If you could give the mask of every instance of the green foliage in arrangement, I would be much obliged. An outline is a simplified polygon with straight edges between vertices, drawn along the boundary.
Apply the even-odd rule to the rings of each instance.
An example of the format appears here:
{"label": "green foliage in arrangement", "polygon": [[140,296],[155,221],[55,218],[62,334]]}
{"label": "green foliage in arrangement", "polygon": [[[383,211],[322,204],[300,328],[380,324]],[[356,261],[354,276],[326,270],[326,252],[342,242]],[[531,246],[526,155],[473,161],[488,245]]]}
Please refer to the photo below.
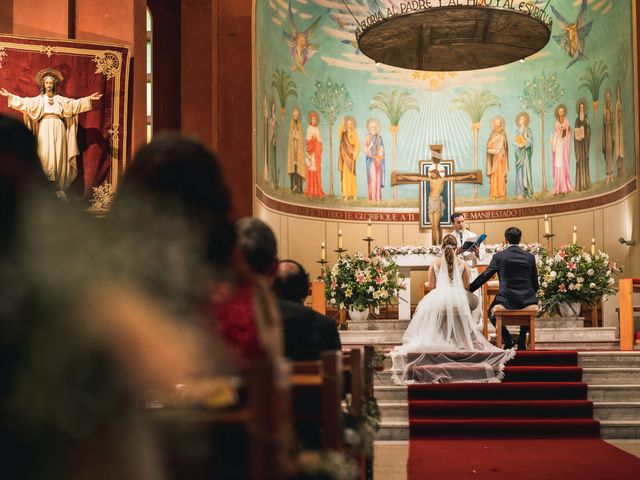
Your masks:
{"label": "green foliage in arrangement", "polygon": [[400,289],[404,287],[404,278],[399,273],[398,267],[392,259],[373,254],[369,256],[357,253],[339,258],[335,265],[329,270],[325,271],[326,294],[330,305],[346,309],[350,308],[361,312],[371,307],[378,307],[388,302],[395,301],[399,294]]}
{"label": "green foliage in arrangement", "polygon": [[581,303],[588,306],[592,306],[598,303],[604,296],[614,294],[618,289],[612,275],[622,272],[615,262],[610,262],[609,256],[603,252],[598,252],[594,254],[584,251],[582,247],[572,244],[551,253],[543,250],[539,257],[538,264],[539,283],[538,298],[542,313],[557,313],[559,303]]}

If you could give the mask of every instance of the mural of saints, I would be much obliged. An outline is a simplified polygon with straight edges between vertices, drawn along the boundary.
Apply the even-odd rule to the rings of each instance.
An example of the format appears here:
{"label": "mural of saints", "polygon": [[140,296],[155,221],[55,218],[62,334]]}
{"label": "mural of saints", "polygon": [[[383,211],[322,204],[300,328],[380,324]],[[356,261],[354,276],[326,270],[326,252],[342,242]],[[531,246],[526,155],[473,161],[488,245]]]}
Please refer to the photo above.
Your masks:
{"label": "mural of saints", "polygon": [[578,115],[574,125],[574,151],[576,162],[575,189],[578,191],[583,191],[591,188],[591,184],[589,160],[589,150],[591,135],[591,129],[588,117],[587,104],[585,99],[580,99],[577,104],[576,109]]}
{"label": "mural of saints", "polygon": [[368,134],[365,139],[364,148],[364,153],[366,157],[366,165],[368,192],[368,200],[375,201],[380,201],[382,198],[382,187],[384,187],[385,165],[385,153],[384,144],[380,132],[380,123],[376,118],[372,118],[367,121],[367,128]]}
{"label": "mural of saints", "polygon": [[275,100],[272,97],[271,102],[271,115],[268,124],[267,133],[269,145],[268,163],[269,167],[269,178],[273,188],[278,188],[278,175],[276,150],[277,144],[277,116]]}
{"label": "mural of saints", "polygon": [[303,143],[303,134],[300,108],[294,107],[292,111],[289,132],[287,158],[287,169],[290,180],[290,188],[295,193],[303,193],[303,184],[305,176],[305,146]]}
{"label": "mural of saints", "polygon": [[556,107],[555,112],[556,121],[554,130],[551,137],[552,161],[554,188],[554,194],[570,193],[573,189],[571,182],[570,160],[571,154],[571,128],[566,116],[567,109],[565,105],[561,104]]}
{"label": "mural of saints", "polygon": [[612,93],[610,88],[607,88],[605,92],[605,105],[603,111],[603,126],[602,149],[604,155],[606,168],[606,183],[608,184],[613,181],[613,167],[614,145],[614,134],[613,130],[614,120],[614,116],[611,103],[612,101]]}
{"label": "mural of saints", "polygon": [[263,179],[265,182],[269,182],[269,160],[268,156],[269,148],[269,138],[267,130],[268,127],[269,117],[268,100],[266,96],[264,96],[263,103],[263,124],[264,128],[263,151]]}
{"label": "mural of saints", "polygon": [[356,176],[356,163],[360,148],[360,143],[357,132],[355,119],[351,116],[344,116],[338,130],[339,142],[338,165],[338,169],[341,175],[342,195],[344,200],[355,199],[357,195]]}
{"label": "mural of saints", "polygon": [[489,194],[490,198],[504,198],[506,195],[506,188],[508,169],[508,140],[504,129],[505,125],[504,118],[500,116],[496,116],[491,119],[492,130],[487,141],[486,174],[490,181],[490,189]]}
{"label": "mural of saints", "polygon": [[308,115],[309,125],[306,134],[306,153],[305,160],[307,167],[307,182],[304,194],[310,197],[324,198],[324,193],[322,187],[321,177],[322,149],[322,142],[319,126],[319,114],[315,111],[311,111]]}
{"label": "mural of saints", "polygon": [[624,167],[624,147],[623,124],[623,115],[621,95],[621,85],[618,81],[616,89],[615,121],[614,157],[616,158],[617,170],[617,176],[622,178]]}
{"label": "mural of saints", "polygon": [[534,192],[531,167],[531,161],[533,146],[533,137],[531,129],[529,127],[530,119],[529,114],[525,112],[521,112],[516,117],[516,137],[514,142],[515,148],[516,184],[516,195],[520,198],[528,198],[532,197]]}

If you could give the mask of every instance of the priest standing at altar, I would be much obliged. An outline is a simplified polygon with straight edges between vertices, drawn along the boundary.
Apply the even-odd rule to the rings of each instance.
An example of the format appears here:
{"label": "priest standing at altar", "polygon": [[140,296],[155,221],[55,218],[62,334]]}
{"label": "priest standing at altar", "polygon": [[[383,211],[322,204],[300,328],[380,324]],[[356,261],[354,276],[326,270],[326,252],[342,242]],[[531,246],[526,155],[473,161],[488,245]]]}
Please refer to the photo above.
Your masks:
{"label": "priest standing at altar", "polygon": [[[471,270],[471,281],[478,277],[479,273],[477,267],[477,263],[486,256],[486,251],[484,243],[468,252],[462,253],[462,246],[466,241],[471,239],[475,240],[478,235],[467,228],[465,220],[464,214],[455,212],[451,216],[451,222],[453,226],[452,234],[455,236],[458,246],[457,254],[461,255],[463,259],[467,262]],[[472,313],[474,320],[478,326],[482,326],[482,299],[480,289],[474,293],[479,299],[478,307]]]}

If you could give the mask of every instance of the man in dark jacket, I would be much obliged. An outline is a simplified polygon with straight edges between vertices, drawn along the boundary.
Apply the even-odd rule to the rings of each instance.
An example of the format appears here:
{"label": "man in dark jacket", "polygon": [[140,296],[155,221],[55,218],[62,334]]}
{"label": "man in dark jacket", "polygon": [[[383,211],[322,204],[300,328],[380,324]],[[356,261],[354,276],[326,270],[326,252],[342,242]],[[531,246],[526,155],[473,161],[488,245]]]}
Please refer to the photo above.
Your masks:
{"label": "man in dark jacket", "polygon": [[[497,273],[500,283],[499,291],[489,309],[492,312],[494,305],[501,305],[507,309],[521,309],[527,306],[537,304],[538,276],[535,256],[522,250],[519,246],[522,234],[521,230],[516,227],[510,227],[505,232],[505,240],[508,246],[505,250],[494,255],[489,266],[469,287],[470,292],[475,291]],[[526,349],[526,334],[529,327],[521,326],[517,342],[518,348],[522,350]],[[502,326],[502,330],[505,341],[505,348],[512,348],[514,342],[506,327]],[[495,327],[495,318],[492,314],[489,318]]]}
{"label": "man in dark jacket", "polygon": [[329,350],[341,350],[341,344],[335,321],[303,305],[309,290],[309,278],[307,272],[298,262],[291,260],[282,260],[278,265],[272,285],[272,289],[278,298],[278,305],[280,309],[284,328],[285,348],[285,355],[293,361],[318,360],[321,352]]}

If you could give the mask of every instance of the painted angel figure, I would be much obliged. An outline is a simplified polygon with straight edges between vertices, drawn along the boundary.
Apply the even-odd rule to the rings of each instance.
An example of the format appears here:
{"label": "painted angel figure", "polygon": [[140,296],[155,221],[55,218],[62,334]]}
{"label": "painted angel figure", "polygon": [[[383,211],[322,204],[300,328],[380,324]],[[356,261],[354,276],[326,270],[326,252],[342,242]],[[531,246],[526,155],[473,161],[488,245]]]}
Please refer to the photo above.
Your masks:
{"label": "painted angel figure", "polygon": [[551,8],[558,21],[560,27],[564,33],[558,35],[554,35],[554,40],[562,47],[572,60],[567,66],[568,68],[578,61],[588,59],[584,53],[586,39],[591,29],[593,21],[585,24],[585,16],[587,9],[587,0],[583,0],[576,20],[572,23],[568,22],[552,5]]}
{"label": "painted angel figure", "polygon": [[316,53],[319,46],[310,42],[311,37],[317,28],[321,17],[317,17],[309,27],[303,31],[299,30],[295,23],[295,18],[289,1],[289,32],[283,31],[284,36],[291,48],[292,65],[291,70],[305,72],[304,66],[309,59]]}
{"label": "painted angel figure", "polygon": [[55,69],[47,68],[37,73],[35,79],[40,88],[40,94],[35,97],[20,97],[9,92],[5,88],[0,88],[0,95],[8,98],[8,107],[22,112],[26,124],[38,139],[38,154],[45,174],[50,181],[55,184],[58,197],[66,198],[65,191],[71,186],[77,175],[77,164],[76,159],[80,152],[77,143],[78,115],[92,110],[92,101],[100,100],[103,95],[97,92],[83,98],[75,99],[64,97],[57,93],[57,88],[64,79],[61,73]]}

